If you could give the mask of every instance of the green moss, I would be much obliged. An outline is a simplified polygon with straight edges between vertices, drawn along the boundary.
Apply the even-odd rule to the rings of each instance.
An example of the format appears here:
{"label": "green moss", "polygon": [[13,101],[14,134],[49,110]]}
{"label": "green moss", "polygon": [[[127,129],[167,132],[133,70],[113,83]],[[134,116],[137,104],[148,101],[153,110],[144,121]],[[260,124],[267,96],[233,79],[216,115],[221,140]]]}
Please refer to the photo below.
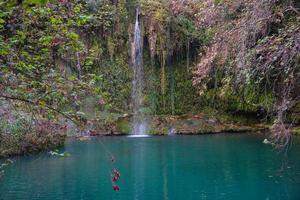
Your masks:
{"label": "green moss", "polygon": [[300,134],[300,127],[294,127],[293,130],[293,134],[299,136]]}
{"label": "green moss", "polygon": [[166,127],[156,127],[152,126],[149,131],[149,134],[152,135],[167,135],[168,133],[168,128]]}
{"label": "green moss", "polygon": [[121,118],[117,120],[116,124],[116,128],[117,132],[119,132],[123,134],[129,134],[130,130],[129,119],[125,118]]}

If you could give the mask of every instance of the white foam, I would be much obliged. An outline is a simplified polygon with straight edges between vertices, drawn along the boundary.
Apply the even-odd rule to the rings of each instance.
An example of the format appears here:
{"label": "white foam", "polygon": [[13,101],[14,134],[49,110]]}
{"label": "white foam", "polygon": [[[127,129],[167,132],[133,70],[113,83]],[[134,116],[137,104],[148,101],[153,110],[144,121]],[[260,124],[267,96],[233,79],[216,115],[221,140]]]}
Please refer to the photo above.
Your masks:
{"label": "white foam", "polygon": [[130,135],[126,137],[134,138],[138,138],[151,137],[150,135]]}

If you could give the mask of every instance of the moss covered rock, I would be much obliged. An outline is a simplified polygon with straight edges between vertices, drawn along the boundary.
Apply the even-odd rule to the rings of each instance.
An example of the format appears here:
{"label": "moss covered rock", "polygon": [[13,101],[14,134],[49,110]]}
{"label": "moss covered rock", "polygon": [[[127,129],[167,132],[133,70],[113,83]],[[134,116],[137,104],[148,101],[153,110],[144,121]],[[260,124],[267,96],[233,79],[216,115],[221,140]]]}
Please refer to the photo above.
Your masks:
{"label": "moss covered rock", "polygon": [[158,116],[154,117],[151,124],[149,133],[155,135],[181,134],[189,135],[204,134],[212,133],[231,132],[250,132],[259,131],[263,130],[268,129],[268,126],[257,123],[249,124],[248,122],[247,124],[240,122],[239,123],[230,121],[224,121],[220,122],[218,119],[211,116],[208,116],[201,113],[194,115],[170,116]]}
{"label": "moss covered rock", "polygon": [[115,123],[116,131],[114,132],[124,134],[129,134],[130,132],[130,119],[127,117],[121,117],[123,118],[119,118]]}
{"label": "moss covered rock", "polygon": [[292,131],[293,134],[299,136],[300,136],[300,126],[298,127],[294,127]]}

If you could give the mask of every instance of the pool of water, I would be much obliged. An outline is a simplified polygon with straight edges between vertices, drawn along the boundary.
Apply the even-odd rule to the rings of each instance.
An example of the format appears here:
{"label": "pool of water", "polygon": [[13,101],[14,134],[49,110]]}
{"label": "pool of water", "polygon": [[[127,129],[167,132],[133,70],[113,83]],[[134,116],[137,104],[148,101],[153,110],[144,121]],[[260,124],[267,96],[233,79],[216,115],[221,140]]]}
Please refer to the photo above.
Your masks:
{"label": "pool of water", "polygon": [[[72,156],[65,158],[54,157],[46,153],[34,156],[16,158],[14,164],[6,168],[4,176],[0,183],[0,200],[27,200],[31,199],[60,200],[67,199],[108,200],[112,199],[119,200],[163,200],[226,199],[235,200],[247,199],[252,200],[261,199],[265,200],[280,199],[300,199],[300,138],[293,139],[293,146],[289,153],[287,158],[273,149],[270,145],[263,144],[263,137],[255,135],[242,134],[220,135],[186,136],[133,138],[125,137],[109,137],[82,142],[78,141],[68,141],[63,151],[69,152]],[[116,192],[112,190],[112,186],[109,171],[116,167],[121,173],[121,178],[118,183],[120,191]],[[116,157],[116,163],[112,165],[107,149]]]}

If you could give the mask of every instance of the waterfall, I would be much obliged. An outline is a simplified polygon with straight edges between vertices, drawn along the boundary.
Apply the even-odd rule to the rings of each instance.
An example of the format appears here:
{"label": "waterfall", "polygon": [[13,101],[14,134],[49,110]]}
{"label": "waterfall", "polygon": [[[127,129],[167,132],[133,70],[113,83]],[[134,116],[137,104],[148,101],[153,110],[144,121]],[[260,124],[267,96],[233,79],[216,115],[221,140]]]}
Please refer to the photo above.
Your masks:
{"label": "waterfall", "polygon": [[131,134],[136,135],[146,135],[147,133],[147,125],[145,117],[145,115],[142,110],[143,108],[143,95],[144,83],[143,58],[142,43],[141,32],[139,22],[139,8],[137,8],[136,13],[136,18],[134,30],[134,39],[132,47],[132,56],[133,70],[132,93],[132,101],[133,113],[132,126],[132,130]]}

